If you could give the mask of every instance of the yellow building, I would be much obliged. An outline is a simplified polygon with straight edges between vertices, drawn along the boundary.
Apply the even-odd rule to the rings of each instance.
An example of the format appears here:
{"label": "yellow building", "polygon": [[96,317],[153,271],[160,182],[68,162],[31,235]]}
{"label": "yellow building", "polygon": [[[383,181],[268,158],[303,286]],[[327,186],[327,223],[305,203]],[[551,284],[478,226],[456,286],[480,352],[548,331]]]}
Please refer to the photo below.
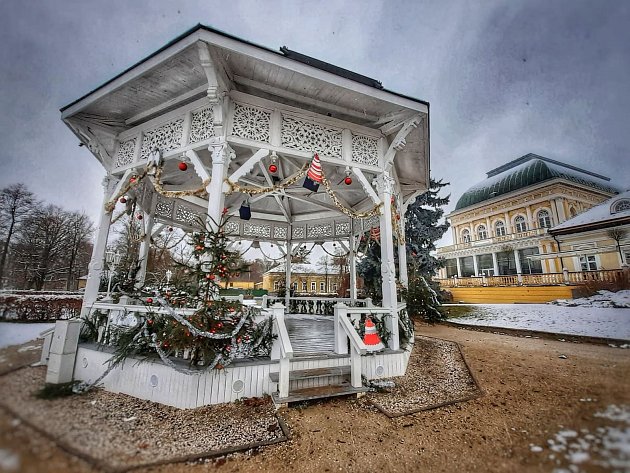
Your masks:
{"label": "yellow building", "polygon": [[[437,254],[446,260],[446,267],[440,270],[439,278],[486,277],[516,275],[562,273],[563,268],[580,271],[582,261],[590,261],[591,249],[582,251],[579,243],[572,243],[575,253],[571,258],[560,257],[558,243],[549,229],[555,227],[605,201],[618,193],[608,177],[534,154],[528,154],[488,172],[485,180],[467,190],[457,202],[455,210],[448,215],[451,225],[454,244],[437,249]],[[603,255],[587,269],[619,268],[621,263]]]}
{"label": "yellow building", "polygon": [[562,259],[563,266],[570,271],[586,271],[616,269],[627,266],[630,261],[630,190],[613,197],[601,204],[565,222],[553,227],[548,231],[560,247],[559,255]]}
{"label": "yellow building", "polygon": [[[329,266],[327,269],[320,265],[310,264],[293,264],[291,267],[291,288],[293,292],[305,295],[317,295],[337,293],[341,288],[342,282],[338,267]],[[285,265],[278,265],[263,274],[263,288],[273,293],[277,292],[281,288],[285,286]]]}

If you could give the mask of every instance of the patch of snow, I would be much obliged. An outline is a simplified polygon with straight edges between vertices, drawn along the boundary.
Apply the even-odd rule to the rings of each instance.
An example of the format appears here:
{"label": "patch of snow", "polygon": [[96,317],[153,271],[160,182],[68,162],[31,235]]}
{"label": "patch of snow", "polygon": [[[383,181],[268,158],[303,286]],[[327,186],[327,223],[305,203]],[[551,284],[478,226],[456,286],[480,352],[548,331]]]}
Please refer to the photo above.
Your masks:
{"label": "patch of snow", "polygon": [[20,459],[18,455],[8,450],[4,449],[0,449],[0,470],[9,472],[12,471],[18,471],[20,464]]}
{"label": "patch of snow", "polygon": [[37,339],[42,331],[46,330],[55,326],[53,323],[20,323],[0,322],[0,349],[15,345],[20,345],[32,340]]}
{"label": "patch of snow", "polygon": [[18,352],[23,352],[39,350],[42,347],[38,345],[28,345],[18,349]]}
{"label": "patch of snow", "polygon": [[571,307],[586,307],[609,308],[630,308],[630,290],[622,290],[617,292],[613,292],[605,290],[600,290],[594,295],[586,298],[570,299],[561,299],[549,302],[549,304]]}
{"label": "patch of snow", "polygon": [[476,310],[470,314],[462,317],[447,319],[451,322],[459,324],[530,330],[567,335],[577,335],[616,339],[630,340],[630,310],[621,308],[570,307],[546,304],[471,304]]}
{"label": "patch of snow", "polygon": [[541,446],[530,444],[530,451],[535,453],[539,453],[543,451],[543,449]]}

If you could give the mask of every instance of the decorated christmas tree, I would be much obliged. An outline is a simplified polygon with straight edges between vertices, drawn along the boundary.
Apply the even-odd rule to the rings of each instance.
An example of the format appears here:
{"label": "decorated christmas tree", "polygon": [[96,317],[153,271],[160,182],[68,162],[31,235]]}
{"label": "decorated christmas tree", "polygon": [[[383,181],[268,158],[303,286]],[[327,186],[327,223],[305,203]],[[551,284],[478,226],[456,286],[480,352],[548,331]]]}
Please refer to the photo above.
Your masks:
{"label": "decorated christmas tree", "polygon": [[191,235],[192,257],[189,263],[180,263],[179,273],[184,275],[176,286],[160,289],[145,287],[133,296],[142,299],[149,310],[133,327],[121,329],[115,334],[117,350],[113,360],[115,365],[130,356],[145,356],[155,353],[168,365],[181,371],[171,360],[169,356],[177,354],[190,360],[190,365],[222,369],[238,357],[268,356],[270,352],[272,340],[271,322],[268,318],[255,324],[256,309],[245,305],[237,300],[227,300],[219,296],[219,289],[232,278],[248,270],[239,253],[231,250],[224,230],[227,219],[225,210],[220,222],[203,223],[202,230]]}

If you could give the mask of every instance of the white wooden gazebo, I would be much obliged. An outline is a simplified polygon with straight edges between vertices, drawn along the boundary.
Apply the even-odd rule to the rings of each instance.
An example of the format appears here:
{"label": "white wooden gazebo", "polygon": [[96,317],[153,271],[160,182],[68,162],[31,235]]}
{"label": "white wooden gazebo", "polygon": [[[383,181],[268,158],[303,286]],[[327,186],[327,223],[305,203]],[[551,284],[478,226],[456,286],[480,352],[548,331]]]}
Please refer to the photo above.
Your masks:
{"label": "white wooden gazebo", "polygon": [[[270,241],[284,248],[287,260],[287,278],[290,282],[291,254],[304,242],[341,241],[351,253],[351,295],[335,311],[335,358],[329,357],[317,366],[293,358],[289,339],[284,336],[281,303],[267,310],[278,320],[279,344],[268,371],[281,373],[252,388],[250,395],[278,390],[278,399],[288,399],[289,372],[315,367],[341,366],[348,350],[362,354],[359,337],[350,333],[346,318],[365,309],[356,303],[355,265],[354,256],[358,237],[371,229],[379,227],[382,256],[382,306],[369,309],[373,313],[387,313],[391,338],[387,352],[363,358],[361,372],[370,379],[404,374],[408,357],[399,348],[397,283],[407,285],[404,216],[407,205],[428,188],[429,176],[429,103],[385,90],[380,82],[287,49],[269,50],[200,24],[93,91],[62,109],[62,119],[107,171],[103,184],[104,200],[84,298],[84,316],[95,306],[112,215],[117,213],[116,202],[136,176],[148,171],[153,176],[127,192],[142,214],[146,232],[141,246],[142,280],[151,237],[169,225],[191,230],[196,219],[208,216],[218,222],[225,207],[232,216],[225,230],[234,239]],[[90,357],[104,356],[76,344],[77,322],[59,323],[50,348],[48,382],[95,378]],[[175,405],[190,406],[233,399],[234,393],[185,401],[139,393],[125,387],[120,375],[104,387]],[[320,157],[325,179],[316,193],[302,186],[303,174],[316,152]],[[248,199],[252,219],[239,219],[239,210]],[[357,364],[353,364],[353,387],[361,383]],[[399,266],[394,264],[394,247],[398,244]],[[388,364],[383,356],[399,357]],[[159,172],[150,163],[159,163]],[[253,382],[241,379],[247,387]]]}

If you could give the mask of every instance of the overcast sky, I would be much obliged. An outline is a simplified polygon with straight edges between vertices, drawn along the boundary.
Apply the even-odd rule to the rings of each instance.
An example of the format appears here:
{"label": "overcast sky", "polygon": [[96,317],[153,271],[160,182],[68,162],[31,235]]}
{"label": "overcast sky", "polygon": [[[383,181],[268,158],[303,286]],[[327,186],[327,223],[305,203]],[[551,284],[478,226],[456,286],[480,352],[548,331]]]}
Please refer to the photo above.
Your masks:
{"label": "overcast sky", "polygon": [[485,178],[485,171],[530,152],[556,159],[610,176],[619,187],[630,188],[630,1],[513,1],[321,1],[114,1],[40,1],[0,0],[0,188],[15,182],[23,182],[41,198],[72,210],[84,210],[95,220],[100,208],[103,169],[60,120],[59,108],[87,93],[199,22],[273,49],[283,46],[380,80],[386,88],[431,102],[431,166],[433,176],[451,182],[452,208],[458,197],[473,184]]}

